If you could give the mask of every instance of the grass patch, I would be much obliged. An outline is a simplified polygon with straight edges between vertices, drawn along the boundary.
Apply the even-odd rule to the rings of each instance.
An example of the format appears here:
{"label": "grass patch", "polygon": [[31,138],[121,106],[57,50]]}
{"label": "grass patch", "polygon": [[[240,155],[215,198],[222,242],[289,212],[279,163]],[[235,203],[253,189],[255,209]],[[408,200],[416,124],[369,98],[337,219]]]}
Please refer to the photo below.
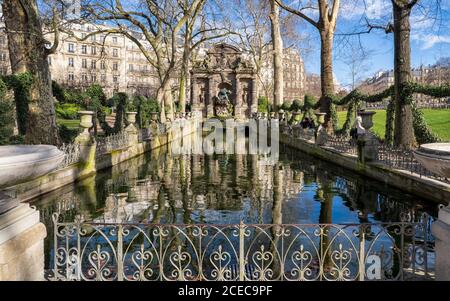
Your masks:
{"label": "grass patch", "polygon": [[[450,142],[450,109],[422,109],[426,121],[434,133],[438,135],[443,141]],[[373,131],[380,137],[384,137],[385,133],[386,114],[386,110],[374,110],[378,113],[375,114],[373,119],[374,123]],[[341,128],[346,119],[347,111],[338,111],[339,127]]]}
{"label": "grass patch", "polygon": [[60,125],[64,125],[69,129],[75,129],[79,128],[80,120],[75,120],[61,119],[57,119],[57,124]]}

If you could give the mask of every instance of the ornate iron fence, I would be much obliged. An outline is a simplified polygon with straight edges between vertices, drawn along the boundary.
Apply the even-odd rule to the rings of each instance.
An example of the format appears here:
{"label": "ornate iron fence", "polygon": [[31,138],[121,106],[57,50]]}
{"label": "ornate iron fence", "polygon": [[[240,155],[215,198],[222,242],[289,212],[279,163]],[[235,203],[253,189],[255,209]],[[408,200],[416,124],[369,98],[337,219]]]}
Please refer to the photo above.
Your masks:
{"label": "ornate iron fence", "polygon": [[392,168],[402,169],[410,172],[415,173],[421,176],[429,177],[442,182],[450,183],[450,179],[445,178],[435,174],[428,170],[419,163],[415,158],[411,150],[398,149],[390,147],[382,144],[379,148],[378,158],[379,162],[381,162]]}
{"label": "ornate iron fence", "polygon": [[97,156],[116,150],[124,149],[129,147],[129,141],[127,133],[124,131],[119,132],[119,133],[102,138],[97,140],[96,153]]}
{"label": "ornate iron fence", "polygon": [[63,161],[60,165],[59,167],[60,169],[65,168],[71,165],[79,162],[81,154],[80,149],[80,145],[76,143],[72,143],[70,144],[63,144],[60,148],[61,151],[65,153],[65,157]]}
{"label": "ornate iron fence", "polygon": [[349,137],[350,136],[338,135],[328,135],[327,139],[326,146],[330,147],[338,151],[339,152],[347,153],[353,155],[357,155],[357,147],[356,142]]}
{"label": "ornate iron fence", "polygon": [[52,280],[121,281],[213,281],[258,280],[307,281],[324,280],[329,281],[390,280],[434,279],[434,256],[429,217],[424,218],[417,222],[341,225],[245,225],[167,225],[145,224],[105,224],[85,222],[79,219],[72,223],[59,222],[57,213],[54,218],[54,243]]}
{"label": "ornate iron fence", "polygon": [[151,129],[149,128],[143,128],[139,130],[138,140],[140,143],[142,142],[151,140],[152,136]]}

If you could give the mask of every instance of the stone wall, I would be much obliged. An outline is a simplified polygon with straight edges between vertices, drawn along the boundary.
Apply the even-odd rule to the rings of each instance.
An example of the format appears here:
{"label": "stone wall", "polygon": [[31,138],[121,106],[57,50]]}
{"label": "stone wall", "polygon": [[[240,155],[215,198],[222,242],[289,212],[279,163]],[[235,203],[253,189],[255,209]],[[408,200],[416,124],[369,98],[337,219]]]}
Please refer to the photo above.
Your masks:
{"label": "stone wall", "polygon": [[43,223],[39,223],[2,244],[0,244],[0,280],[5,281],[18,281],[22,280],[33,281],[40,281],[44,280],[44,239],[46,236],[46,229]]}
{"label": "stone wall", "polygon": [[[90,146],[87,148],[88,156],[88,162],[74,164],[41,177],[25,183],[20,184],[12,188],[17,194],[17,198],[22,202],[27,202],[41,195],[48,193],[64,186],[81,180],[93,175],[98,171],[113,166],[160,147],[169,143],[176,139],[176,135],[172,135],[170,130],[163,134],[157,134],[153,136],[151,140],[129,145],[129,147],[109,152],[100,156],[95,156],[95,146]],[[183,133],[191,134],[196,130],[195,125],[195,119],[187,120],[186,126],[191,130],[183,131]]]}
{"label": "stone wall", "polygon": [[320,147],[311,142],[308,142],[302,139],[296,138],[286,134],[280,133],[280,141],[287,145],[332,163],[382,182],[388,185],[393,186],[409,193],[434,201],[438,203],[442,203],[450,201],[450,185],[439,181],[413,174],[408,171],[391,168],[379,163],[373,162],[368,162],[364,164],[360,163],[356,157],[348,154],[338,152],[330,148],[324,147]]}

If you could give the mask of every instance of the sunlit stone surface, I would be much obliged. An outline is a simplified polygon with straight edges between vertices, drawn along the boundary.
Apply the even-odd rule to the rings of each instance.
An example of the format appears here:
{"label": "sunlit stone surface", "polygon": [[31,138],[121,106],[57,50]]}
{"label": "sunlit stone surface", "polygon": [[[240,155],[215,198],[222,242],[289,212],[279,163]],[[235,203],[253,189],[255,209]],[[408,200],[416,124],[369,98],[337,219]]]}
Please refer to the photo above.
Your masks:
{"label": "sunlit stone surface", "polygon": [[425,144],[421,146],[418,150],[414,152],[416,159],[426,168],[430,171],[439,175],[443,177],[450,178],[450,143],[435,143],[431,144]]}
{"label": "sunlit stone surface", "polygon": [[19,146],[0,146],[0,188],[11,186],[33,179],[46,174],[56,169],[64,158],[64,154],[54,146],[42,145],[28,146],[23,145]]}

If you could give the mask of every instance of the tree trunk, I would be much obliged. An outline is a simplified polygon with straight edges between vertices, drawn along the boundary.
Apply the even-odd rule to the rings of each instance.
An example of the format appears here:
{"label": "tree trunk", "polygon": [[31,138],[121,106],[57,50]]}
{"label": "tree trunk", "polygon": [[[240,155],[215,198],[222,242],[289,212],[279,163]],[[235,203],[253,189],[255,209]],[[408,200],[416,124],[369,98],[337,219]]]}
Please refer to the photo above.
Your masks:
{"label": "tree trunk", "polygon": [[334,85],[333,66],[332,57],[334,34],[334,29],[325,27],[324,29],[320,30],[321,44],[321,90],[320,109],[322,113],[326,113],[324,126],[329,130],[333,130],[333,122],[331,114],[331,97],[335,92]]}
{"label": "tree trunk", "polygon": [[50,73],[47,59],[48,53],[45,40],[42,31],[42,26],[39,15],[37,5],[35,0],[5,0],[3,3],[3,12],[8,41],[12,74],[19,74],[27,72],[32,76],[33,80],[30,89],[30,96],[28,106],[28,116],[26,128],[25,140],[27,144],[45,144],[58,145],[60,142],[56,122],[54,102],[53,98]]}
{"label": "tree trunk", "polygon": [[402,7],[398,6],[393,0],[394,28],[394,65],[395,87],[395,116],[394,139],[394,146],[409,149],[415,146],[416,143],[413,126],[413,117],[411,105],[408,98],[404,95],[403,91],[404,85],[410,81],[411,77],[411,61],[410,57],[411,53],[410,44],[410,19],[411,8],[406,5]]}
{"label": "tree trunk", "polygon": [[273,50],[273,57],[274,79],[274,107],[275,111],[278,111],[283,102],[284,95],[283,94],[284,85],[283,62],[283,42],[281,37],[280,20],[280,9],[278,4],[273,0],[271,2],[271,11],[270,15],[271,25],[272,38]]}

